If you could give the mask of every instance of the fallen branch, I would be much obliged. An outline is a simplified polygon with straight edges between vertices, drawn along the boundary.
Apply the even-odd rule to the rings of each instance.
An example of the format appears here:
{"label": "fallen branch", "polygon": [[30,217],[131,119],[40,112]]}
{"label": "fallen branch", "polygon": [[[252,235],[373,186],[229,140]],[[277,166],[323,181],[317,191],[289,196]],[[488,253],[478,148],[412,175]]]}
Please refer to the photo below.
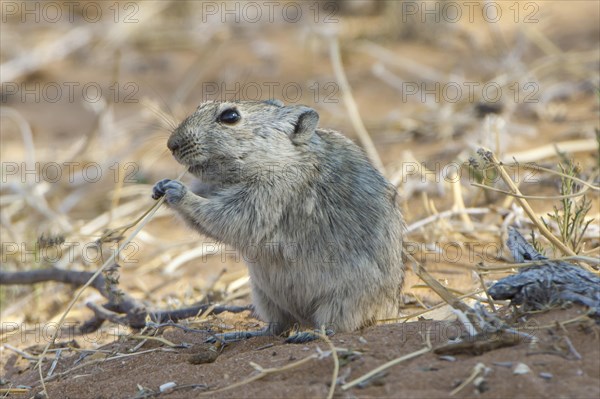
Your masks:
{"label": "fallen branch", "polygon": [[[117,295],[110,289],[108,283],[103,275],[98,275],[91,283],[92,287],[96,289],[101,295],[110,301],[101,305],[94,303],[88,303],[87,306],[94,311],[95,316],[80,326],[77,333],[82,334],[96,331],[107,320],[136,329],[145,328],[147,318],[156,323],[161,323],[169,321],[176,322],[180,320],[193,317],[206,311],[212,307],[209,314],[217,314],[225,312],[239,313],[247,310],[251,310],[251,306],[216,306],[212,304],[199,304],[184,308],[171,310],[149,309],[139,301],[127,294],[120,291]],[[80,287],[93,277],[94,272],[67,270],[52,268],[39,270],[19,272],[0,272],[0,285],[32,284],[52,281],[69,284]]]}

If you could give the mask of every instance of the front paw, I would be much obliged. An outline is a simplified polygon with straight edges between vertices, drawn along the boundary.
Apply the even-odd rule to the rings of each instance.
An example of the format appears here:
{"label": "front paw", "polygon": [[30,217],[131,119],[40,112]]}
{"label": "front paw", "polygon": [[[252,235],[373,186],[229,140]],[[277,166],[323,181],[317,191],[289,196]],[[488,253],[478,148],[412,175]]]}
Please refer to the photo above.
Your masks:
{"label": "front paw", "polygon": [[177,205],[183,198],[187,192],[187,187],[180,182],[176,180],[164,179],[155,184],[153,188],[153,193],[152,198],[157,200],[165,195],[166,201],[169,205]]}

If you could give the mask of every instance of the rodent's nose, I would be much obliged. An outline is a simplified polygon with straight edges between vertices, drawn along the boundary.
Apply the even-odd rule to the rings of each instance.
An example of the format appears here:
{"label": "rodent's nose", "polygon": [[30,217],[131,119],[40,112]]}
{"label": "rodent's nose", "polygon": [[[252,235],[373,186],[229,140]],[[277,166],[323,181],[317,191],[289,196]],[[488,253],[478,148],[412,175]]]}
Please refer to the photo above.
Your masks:
{"label": "rodent's nose", "polygon": [[168,139],[167,146],[171,152],[174,152],[180,148],[180,141],[176,136],[172,136]]}

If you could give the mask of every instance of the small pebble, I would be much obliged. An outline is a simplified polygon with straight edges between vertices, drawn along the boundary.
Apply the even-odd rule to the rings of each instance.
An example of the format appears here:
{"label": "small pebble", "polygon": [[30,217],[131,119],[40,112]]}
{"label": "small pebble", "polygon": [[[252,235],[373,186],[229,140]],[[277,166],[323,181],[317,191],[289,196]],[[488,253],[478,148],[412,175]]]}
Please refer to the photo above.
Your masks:
{"label": "small pebble", "polygon": [[445,356],[439,356],[439,360],[442,360],[450,362],[455,362],[456,360],[457,359],[453,356],[447,355],[443,355]]}
{"label": "small pebble", "polygon": [[540,372],[539,375],[541,378],[546,379],[548,380],[553,378],[553,375],[551,373],[545,372]]}
{"label": "small pebble", "polygon": [[473,386],[474,384],[477,393],[482,393],[489,390],[489,387],[487,381],[483,376],[478,376],[473,382]]}
{"label": "small pebble", "polygon": [[509,361],[507,362],[493,362],[494,365],[501,367],[511,368],[513,364],[514,363]]}
{"label": "small pebble", "polygon": [[530,367],[523,363],[518,363],[514,369],[513,372],[513,374],[517,375],[526,374],[530,372]]}
{"label": "small pebble", "polygon": [[360,343],[365,344],[369,343],[368,342],[364,337],[360,336],[358,339]]}
{"label": "small pebble", "polygon": [[161,393],[165,393],[172,392],[177,383],[174,382],[170,382],[160,385],[159,389]]}
{"label": "small pebble", "polygon": [[219,351],[215,350],[208,349],[201,352],[191,355],[188,359],[188,363],[196,365],[210,363],[214,362],[219,355]]}

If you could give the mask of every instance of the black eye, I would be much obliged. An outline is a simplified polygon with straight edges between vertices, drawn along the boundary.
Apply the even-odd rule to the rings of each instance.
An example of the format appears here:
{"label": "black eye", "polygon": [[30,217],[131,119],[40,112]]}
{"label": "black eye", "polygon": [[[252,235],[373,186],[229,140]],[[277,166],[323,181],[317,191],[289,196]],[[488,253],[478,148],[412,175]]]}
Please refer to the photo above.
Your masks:
{"label": "black eye", "polygon": [[219,115],[218,120],[223,123],[228,124],[233,124],[237,122],[241,119],[241,117],[237,110],[233,109],[226,109]]}

